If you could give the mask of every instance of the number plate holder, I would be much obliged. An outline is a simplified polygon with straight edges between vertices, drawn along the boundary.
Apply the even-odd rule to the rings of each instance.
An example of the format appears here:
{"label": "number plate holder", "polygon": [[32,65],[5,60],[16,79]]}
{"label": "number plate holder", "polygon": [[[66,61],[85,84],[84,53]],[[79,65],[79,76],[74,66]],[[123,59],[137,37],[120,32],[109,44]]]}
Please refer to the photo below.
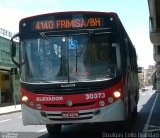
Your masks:
{"label": "number plate holder", "polygon": [[61,114],[62,118],[78,118],[79,116],[79,112],[62,112]]}

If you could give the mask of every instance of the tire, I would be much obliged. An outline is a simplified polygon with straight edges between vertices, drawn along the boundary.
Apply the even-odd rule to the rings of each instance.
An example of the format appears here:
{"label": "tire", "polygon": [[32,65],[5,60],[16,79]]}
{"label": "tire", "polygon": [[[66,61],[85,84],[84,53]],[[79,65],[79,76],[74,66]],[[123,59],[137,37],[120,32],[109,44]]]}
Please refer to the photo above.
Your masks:
{"label": "tire", "polygon": [[132,118],[135,119],[137,118],[137,113],[138,115],[137,108],[137,104],[136,106],[132,113]]}
{"label": "tire", "polygon": [[128,131],[128,130],[130,123],[130,96],[127,97],[129,97],[128,100],[127,106],[128,105],[126,108],[127,110],[125,112],[125,120],[120,123],[120,126],[122,127],[120,127],[122,131]]}
{"label": "tire", "polygon": [[131,115],[131,104],[130,95],[129,93],[128,99],[128,103],[127,116],[125,122],[126,127],[128,127],[129,121],[130,123]]}
{"label": "tire", "polygon": [[46,127],[49,134],[51,135],[55,134],[60,133],[61,129],[61,126],[63,125],[57,124],[47,124]]}

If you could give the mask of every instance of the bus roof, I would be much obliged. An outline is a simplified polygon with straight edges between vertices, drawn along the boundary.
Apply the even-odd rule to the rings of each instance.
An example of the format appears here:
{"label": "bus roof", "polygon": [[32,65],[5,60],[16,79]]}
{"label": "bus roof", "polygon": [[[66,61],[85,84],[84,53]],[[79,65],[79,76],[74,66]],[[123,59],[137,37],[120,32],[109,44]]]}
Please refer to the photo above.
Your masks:
{"label": "bus roof", "polygon": [[30,18],[35,18],[43,16],[52,15],[57,15],[60,14],[58,15],[65,14],[97,14],[95,13],[100,14],[109,14],[115,16],[117,19],[118,15],[118,14],[114,12],[108,12],[94,11],[63,11],[61,12],[56,12],[50,13],[40,14],[36,15],[23,18],[22,18],[20,22],[23,20],[32,19]]}

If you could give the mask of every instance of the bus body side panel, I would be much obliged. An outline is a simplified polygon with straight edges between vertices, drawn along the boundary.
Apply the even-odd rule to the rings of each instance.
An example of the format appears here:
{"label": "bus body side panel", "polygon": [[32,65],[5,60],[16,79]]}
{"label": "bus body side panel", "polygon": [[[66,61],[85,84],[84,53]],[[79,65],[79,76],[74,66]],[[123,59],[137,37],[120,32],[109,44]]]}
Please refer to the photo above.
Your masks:
{"label": "bus body side panel", "polygon": [[137,62],[137,57],[135,48],[130,39],[122,24],[120,20],[118,20],[119,26],[118,25],[119,31],[119,38],[121,46],[122,64],[123,71],[124,85],[124,99],[126,107],[125,106],[126,114],[126,121],[130,113],[132,113],[137,106],[139,98],[139,86],[137,68],[138,67]]}

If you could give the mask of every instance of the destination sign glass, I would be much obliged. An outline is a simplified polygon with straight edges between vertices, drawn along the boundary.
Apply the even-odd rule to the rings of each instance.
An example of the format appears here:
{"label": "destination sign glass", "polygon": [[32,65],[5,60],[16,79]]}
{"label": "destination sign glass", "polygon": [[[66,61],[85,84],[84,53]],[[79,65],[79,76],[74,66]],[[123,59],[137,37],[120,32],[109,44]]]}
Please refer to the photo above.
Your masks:
{"label": "destination sign glass", "polygon": [[33,22],[32,26],[33,28],[31,29],[39,31],[44,30],[51,30],[64,29],[68,29],[85,28],[90,28],[99,27],[103,26],[103,18],[97,17],[92,17],[94,18],[90,17],[92,18],[82,18],[66,19],[60,19],[46,20],[42,20]]}
{"label": "destination sign glass", "polygon": [[42,15],[35,16],[27,18],[22,19],[20,22],[20,34],[24,37],[26,37],[25,33],[32,33],[34,37],[34,33],[39,32],[50,32],[54,31],[71,30],[91,29],[106,28],[113,32],[113,30],[117,28],[116,19],[116,15],[108,13],[78,13],[80,12],[76,13],[68,12],[66,13],[54,13]]}

